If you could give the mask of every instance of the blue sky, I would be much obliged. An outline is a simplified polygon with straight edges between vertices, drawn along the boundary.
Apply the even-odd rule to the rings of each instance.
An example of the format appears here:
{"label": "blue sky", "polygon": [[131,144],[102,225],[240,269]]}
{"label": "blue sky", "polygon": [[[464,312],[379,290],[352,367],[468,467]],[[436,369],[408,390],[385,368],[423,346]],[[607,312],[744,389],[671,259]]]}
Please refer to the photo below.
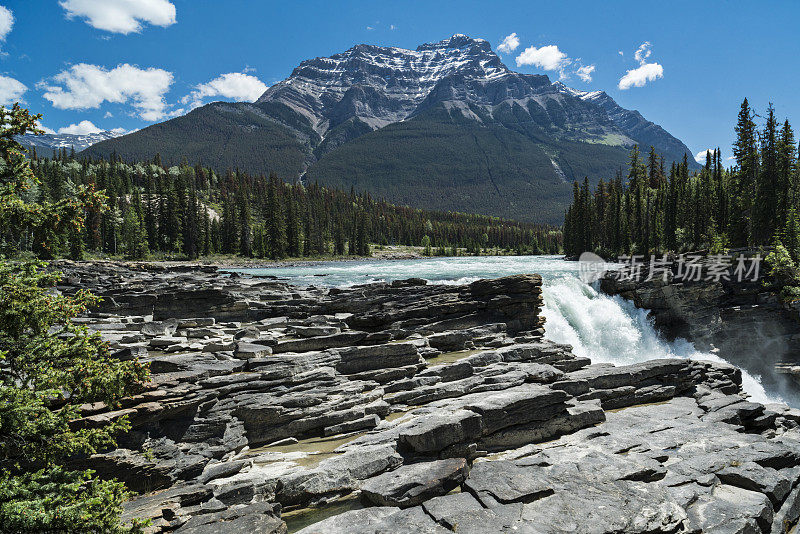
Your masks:
{"label": "blue sky", "polygon": [[[595,2],[473,2],[357,1],[133,0],[0,0],[0,82],[0,100],[22,99],[33,111],[44,113],[43,125],[52,130],[79,132],[96,128],[129,130],[146,126],[212,100],[246,100],[287,75],[303,59],[334,54],[359,43],[415,48],[420,43],[441,40],[457,32],[488,39],[496,49],[506,36],[515,33],[520,44],[501,57],[510,68],[527,73],[543,73],[581,90],[605,90],[624,107],[637,110],[684,141],[695,152],[718,145],[729,156],[736,114],[743,96],[761,113],[772,100],[779,117],[800,121],[800,61],[800,1],[755,2]],[[621,90],[620,81],[629,70],[645,84]],[[581,80],[576,70],[591,67],[591,81]],[[638,56],[634,54],[645,43],[650,43]]]}

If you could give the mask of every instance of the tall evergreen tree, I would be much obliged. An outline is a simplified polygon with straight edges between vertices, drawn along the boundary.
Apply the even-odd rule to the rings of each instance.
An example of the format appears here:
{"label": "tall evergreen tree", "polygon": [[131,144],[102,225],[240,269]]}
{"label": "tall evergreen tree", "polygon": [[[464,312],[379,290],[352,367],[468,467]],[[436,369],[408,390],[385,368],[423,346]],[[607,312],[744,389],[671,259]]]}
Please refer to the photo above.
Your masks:
{"label": "tall evergreen tree", "polygon": [[270,255],[271,258],[276,259],[286,257],[287,245],[286,220],[284,216],[284,212],[282,192],[283,185],[275,174],[271,174],[269,178],[267,197],[267,202],[264,214],[264,217],[267,222],[267,233]]}
{"label": "tall evergreen tree", "polygon": [[[300,224],[300,220],[293,192],[294,188],[286,194],[286,213],[287,241],[288,245],[287,250],[289,256],[294,257],[298,257],[302,255],[301,231]],[[343,231],[340,227],[338,231]]]}
{"label": "tall evergreen tree", "polygon": [[777,177],[776,184],[777,194],[776,219],[780,223],[786,220],[788,215],[788,211],[791,207],[796,206],[794,197],[795,183],[795,169],[797,160],[797,156],[795,150],[795,139],[793,130],[788,120],[786,120],[781,128],[777,142],[776,153],[777,151],[776,171]]}
{"label": "tall evergreen tree", "polygon": [[777,149],[778,140],[777,123],[771,102],[768,108],[765,126],[761,138],[761,163],[757,177],[755,203],[753,213],[752,239],[754,243],[763,243],[773,235],[778,227],[777,215],[776,211],[779,209],[778,190],[778,156]]}
{"label": "tall evergreen tree", "polygon": [[733,147],[733,152],[736,163],[732,199],[732,209],[739,215],[730,218],[730,238],[732,246],[743,246],[752,243],[753,225],[753,201],[756,196],[756,185],[759,173],[759,161],[756,126],[753,120],[754,114],[745,98],[742,104],[735,129],[736,137]]}

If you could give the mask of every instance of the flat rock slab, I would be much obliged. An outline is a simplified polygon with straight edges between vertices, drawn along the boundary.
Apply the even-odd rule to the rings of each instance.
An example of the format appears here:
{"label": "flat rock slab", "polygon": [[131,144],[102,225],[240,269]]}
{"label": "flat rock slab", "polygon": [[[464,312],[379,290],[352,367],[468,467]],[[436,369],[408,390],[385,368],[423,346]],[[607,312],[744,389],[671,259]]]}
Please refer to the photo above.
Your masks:
{"label": "flat rock slab", "polygon": [[482,418],[479,414],[468,410],[459,410],[449,413],[433,414],[414,420],[402,426],[399,430],[399,444],[419,453],[429,453],[438,452],[451,445],[476,440],[483,434],[484,428]]}
{"label": "flat rock slab", "polygon": [[280,519],[280,506],[266,503],[258,503],[240,508],[232,508],[221,512],[198,515],[193,517],[175,532],[182,534],[287,534],[286,523]]}
{"label": "flat rock slab", "polygon": [[349,347],[356,344],[367,336],[367,332],[344,332],[327,336],[322,336],[310,338],[303,338],[294,340],[280,341],[273,348],[273,352],[277,353],[286,352],[303,352],[324,350],[332,348],[345,347]]}
{"label": "flat rock slab", "polygon": [[241,359],[262,358],[272,354],[272,349],[268,346],[252,343],[240,342],[236,344],[236,349],[234,352],[234,356]]}
{"label": "flat rock slab", "polygon": [[452,534],[452,531],[440,525],[421,508],[399,509],[395,507],[373,507],[360,510],[350,511],[327,519],[302,529],[298,534],[386,534],[404,532],[419,534]]}
{"label": "flat rock slab", "polygon": [[344,374],[353,374],[372,370],[402,367],[419,363],[420,359],[418,348],[414,343],[407,342],[372,346],[348,347],[337,350],[342,359],[336,366],[337,371]]}
{"label": "flat rock slab", "polygon": [[468,401],[463,403],[463,407],[482,415],[486,431],[490,433],[509,426],[522,424],[537,420],[547,420],[553,416],[552,411],[545,408],[555,405],[560,407],[569,397],[565,392],[538,385],[527,384],[502,391],[485,393],[467,397]]}
{"label": "flat rock slab", "polygon": [[362,486],[362,500],[380,506],[395,506],[403,508],[416,505],[434,497],[444,495],[462,483],[467,476],[469,469],[465,458],[454,458],[408,465],[404,465],[393,471],[385,473],[370,479]]}

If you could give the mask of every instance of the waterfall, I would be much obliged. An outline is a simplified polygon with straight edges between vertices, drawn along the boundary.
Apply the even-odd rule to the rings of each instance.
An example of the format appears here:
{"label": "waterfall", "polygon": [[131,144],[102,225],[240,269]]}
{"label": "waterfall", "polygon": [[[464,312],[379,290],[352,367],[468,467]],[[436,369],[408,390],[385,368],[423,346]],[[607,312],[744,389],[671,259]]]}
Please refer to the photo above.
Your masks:
{"label": "waterfall", "polygon": [[[618,296],[609,296],[599,292],[596,288],[584,283],[572,273],[564,273],[546,279],[544,285],[544,309],[546,337],[554,342],[572,345],[575,355],[589,357],[593,363],[610,363],[622,365],[662,358],[686,358],[722,362],[721,358],[712,353],[697,351],[691,343],[682,339],[669,342],[662,338],[647,315],[647,310],[636,308],[633,303]],[[780,398],[768,394],[760,382],[760,378],[742,370],[743,388],[753,401],[761,403],[780,402]]]}

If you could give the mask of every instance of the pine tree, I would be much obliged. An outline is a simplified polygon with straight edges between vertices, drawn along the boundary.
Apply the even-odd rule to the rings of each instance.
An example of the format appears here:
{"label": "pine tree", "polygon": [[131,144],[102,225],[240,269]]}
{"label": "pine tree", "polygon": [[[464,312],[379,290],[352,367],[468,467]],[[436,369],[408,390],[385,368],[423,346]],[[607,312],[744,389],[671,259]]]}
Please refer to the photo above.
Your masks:
{"label": "pine tree", "polygon": [[182,217],[180,197],[176,186],[168,186],[168,190],[166,203],[165,222],[166,251],[170,253],[178,253],[182,252],[183,245],[182,240],[183,217]]}
{"label": "pine tree", "polygon": [[144,216],[145,226],[148,237],[148,244],[150,249],[154,250],[158,249],[158,234],[157,223],[156,204],[153,198],[153,180],[151,174],[148,172],[145,184],[144,211]]}
{"label": "pine tree", "polygon": [[421,242],[421,246],[423,247],[423,255],[426,256],[431,256],[432,254],[431,240],[428,234],[424,235]]}
{"label": "pine tree", "polygon": [[227,192],[223,199],[223,210],[219,232],[220,236],[219,251],[224,254],[234,254],[238,253],[240,249],[239,244],[240,235],[238,227],[239,222],[239,218],[237,214],[237,205],[232,196],[232,192]]}
{"label": "pine tree", "polygon": [[253,228],[253,237],[252,256],[259,258],[264,258],[266,255],[266,249],[264,235],[264,224],[256,224]]}
{"label": "pine tree", "polygon": [[791,125],[787,119],[784,123],[779,135],[776,148],[777,154],[776,168],[777,176],[777,194],[776,217],[778,221],[786,221],[789,209],[795,206],[793,194],[795,187],[795,170],[797,158],[795,151],[795,138]]}
{"label": "pine tree", "polygon": [[198,199],[196,189],[193,178],[189,184],[184,222],[184,234],[183,238],[184,244],[184,251],[189,259],[195,259],[200,255],[201,247],[200,216],[201,206]]}
{"label": "pine tree", "polygon": [[122,226],[122,234],[126,259],[140,259],[144,258],[147,252],[147,240],[146,233],[139,221],[134,209],[129,206],[125,211]]}
{"label": "pine tree", "polygon": [[768,108],[766,123],[761,138],[761,163],[757,179],[755,203],[753,213],[752,239],[754,243],[760,244],[766,243],[774,235],[777,228],[777,215],[776,211],[779,207],[778,198],[778,183],[777,124],[773,107],[771,103]]}
{"label": "pine tree", "polygon": [[284,216],[283,199],[281,194],[282,184],[275,174],[270,174],[267,195],[267,203],[265,208],[264,217],[267,222],[267,236],[269,245],[270,257],[274,259],[284,258],[286,256],[287,246],[286,221]]}
{"label": "pine tree", "polygon": [[[90,470],[77,470],[69,464],[73,457],[115,447],[115,436],[130,429],[127,417],[101,422],[87,430],[73,426],[80,417],[82,404],[100,402],[115,410],[122,398],[138,393],[148,373],[138,361],[122,362],[109,356],[107,344],[72,320],[97,299],[82,291],[71,298],[53,290],[60,276],[34,263],[22,261],[0,261],[0,404],[0,450],[0,528],[6,532],[65,532],[76,531],[119,533],[142,529],[139,521],[132,529],[119,524],[123,501],[129,496],[122,483],[100,479]],[[28,233],[45,226],[60,237],[72,231],[80,233],[90,206],[102,212],[103,197],[89,187],[77,184],[69,195],[54,202],[32,202],[25,193],[39,184],[17,136],[42,132],[35,127],[40,118],[15,104],[10,108],[0,108],[0,243],[3,252],[18,252]]]}
{"label": "pine tree", "polygon": [[738,215],[730,218],[730,238],[732,246],[744,246],[752,243],[753,225],[753,200],[756,195],[756,187],[759,171],[759,163],[756,128],[753,118],[754,114],[749,106],[748,100],[745,98],[741,106],[736,127],[736,140],[733,146],[733,151],[736,162],[736,167],[733,188],[732,209]]}
{"label": "pine tree", "polygon": [[207,209],[202,209],[203,217],[203,238],[202,255],[208,255],[212,253],[212,240],[211,219]]}
{"label": "pine tree", "polygon": [[345,253],[345,231],[342,224],[341,220],[338,220],[334,228],[334,253],[339,256],[343,256]]}
{"label": "pine tree", "polygon": [[222,226],[219,219],[215,218],[210,221],[209,254],[218,254],[224,252],[223,244],[223,235]]}
{"label": "pine tree", "polygon": [[657,189],[664,180],[663,158],[662,158],[655,152],[655,147],[651,145],[648,157],[648,170],[649,188]]}
{"label": "pine tree", "polygon": [[84,241],[79,228],[72,227],[69,232],[69,255],[70,259],[78,261],[84,259]]}
{"label": "pine tree", "polygon": [[800,261],[800,217],[794,207],[791,207],[788,212],[787,217],[782,236],[784,245],[795,262]]}
{"label": "pine tree", "polygon": [[645,167],[641,160],[638,145],[635,145],[631,153],[630,158],[628,180],[629,188],[632,192],[632,198],[630,199],[632,204],[632,220],[630,224],[630,239],[636,244],[638,248],[641,248],[643,235],[643,199],[644,195],[646,172]]}
{"label": "pine tree", "polygon": [[363,256],[370,256],[370,247],[368,239],[367,230],[366,213],[362,211],[359,214],[358,218],[357,241],[357,254]]}
{"label": "pine tree", "polygon": [[[292,186],[286,196],[287,198],[286,206],[287,214],[287,220],[286,224],[287,230],[287,240],[288,244],[287,251],[289,256],[294,257],[301,257],[302,251],[300,220],[297,210],[296,202],[294,196],[294,188],[297,186]],[[343,229],[340,227],[336,229],[341,233],[342,243],[344,243]],[[343,245],[340,253],[338,251],[337,254],[344,254]]]}
{"label": "pine tree", "polygon": [[252,256],[252,222],[251,217],[250,204],[245,193],[244,188],[240,188],[236,198],[237,200],[237,212],[239,216],[239,254],[246,257]]}

